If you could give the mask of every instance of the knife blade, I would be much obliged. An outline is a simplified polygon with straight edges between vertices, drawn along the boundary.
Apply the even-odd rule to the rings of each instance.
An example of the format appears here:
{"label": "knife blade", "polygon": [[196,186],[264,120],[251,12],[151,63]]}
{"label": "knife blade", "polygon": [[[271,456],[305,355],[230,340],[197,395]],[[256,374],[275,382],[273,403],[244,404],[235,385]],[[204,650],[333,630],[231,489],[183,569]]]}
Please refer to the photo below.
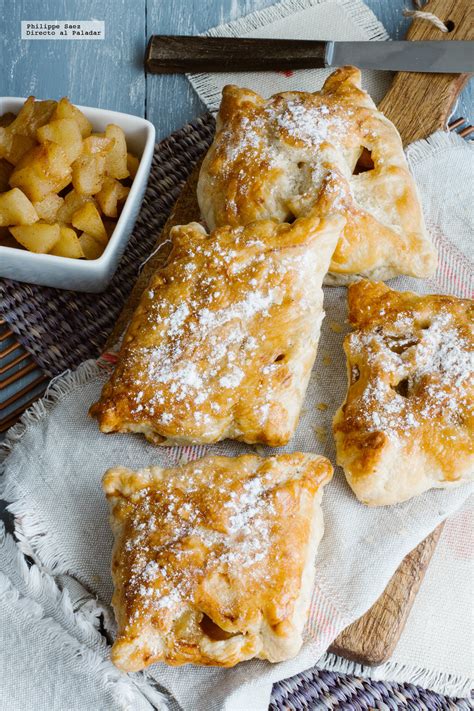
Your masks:
{"label": "knife blade", "polygon": [[474,73],[474,41],[372,41],[344,42],[284,39],[153,35],[148,44],[145,57],[145,68],[151,73],[219,72],[280,70],[311,68],[334,67],[352,64],[362,68],[398,71],[440,73]]}

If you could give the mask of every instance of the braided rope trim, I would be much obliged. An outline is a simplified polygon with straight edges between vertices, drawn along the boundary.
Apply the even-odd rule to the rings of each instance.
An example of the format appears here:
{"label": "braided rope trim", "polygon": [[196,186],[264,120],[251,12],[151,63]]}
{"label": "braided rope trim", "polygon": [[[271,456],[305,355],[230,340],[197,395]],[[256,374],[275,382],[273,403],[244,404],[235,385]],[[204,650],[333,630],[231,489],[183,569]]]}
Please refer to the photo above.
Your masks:
{"label": "braided rope trim", "polygon": [[413,19],[417,19],[430,22],[432,24],[443,33],[448,33],[449,31],[448,27],[444,24],[442,20],[432,13],[419,10],[404,10],[402,14],[406,17],[412,17]]}
{"label": "braided rope trim", "polygon": [[422,0],[412,0],[415,10],[411,10],[405,9],[402,14],[406,17],[412,17],[412,18],[430,22],[442,32],[445,33],[449,32],[449,28],[434,14],[430,12],[422,11],[423,5]]}

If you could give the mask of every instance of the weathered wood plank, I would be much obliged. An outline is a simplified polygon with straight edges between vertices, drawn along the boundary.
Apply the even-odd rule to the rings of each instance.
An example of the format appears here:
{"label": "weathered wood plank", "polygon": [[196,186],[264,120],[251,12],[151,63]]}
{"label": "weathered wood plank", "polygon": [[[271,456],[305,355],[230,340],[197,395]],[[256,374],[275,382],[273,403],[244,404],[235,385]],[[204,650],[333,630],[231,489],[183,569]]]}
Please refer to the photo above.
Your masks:
{"label": "weathered wood plank", "polygon": [[[142,66],[142,59],[145,46],[145,0],[124,3],[113,0],[44,0],[40,3],[34,0],[24,0],[20,2],[4,1],[0,48],[0,94],[10,96],[27,96],[31,94],[44,98],[59,98],[66,94],[74,103],[116,110],[143,116],[145,109],[145,77]],[[105,39],[92,41],[20,40],[20,20],[65,20],[87,20],[96,19],[105,21]]]}
{"label": "weathered wood plank", "polygon": [[[396,124],[405,145],[445,127],[461,89],[468,80],[468,75],[448,74],[432,74],[398,72],[395,77],[392,85],[380,105],[381,110]],[[434,14],[444,22],[451,21],[454,27],[450,33],[443,33],[431,23],[419,20],[414,21],[407,33],[407,40],[433,40],[440,41],[461,40],[473,40],[474,33],[469,12],[470,0],[430,0],[425,9]]]}

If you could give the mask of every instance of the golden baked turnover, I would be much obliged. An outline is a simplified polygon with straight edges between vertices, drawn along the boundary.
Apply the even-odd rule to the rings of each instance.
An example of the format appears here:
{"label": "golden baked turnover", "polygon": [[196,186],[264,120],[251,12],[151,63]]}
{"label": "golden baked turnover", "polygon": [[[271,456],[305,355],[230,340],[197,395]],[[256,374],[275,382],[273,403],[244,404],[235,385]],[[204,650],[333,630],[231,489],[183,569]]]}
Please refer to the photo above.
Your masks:
{"label": "golden baked turnover", "polygon": [[110,469],[104,476],[103,486],[111,507],[111,521],[115,538],[112,567],[115,588],[113,604],[118,624],[118,634],[112,649],[112,662],[124,671],[137,671],[159,660],[174,665],[189,663],[227,667],[254,657],[276,662],[293,656],[299,651],[312,589],[316,549],[323,532],[323,520],[320,504],[323,487],[332,477],[332,467],[328,460],[318,455],[295,453],[264,459],[252,454],[238,457],[206,457],[175,469],[148,468],[135,471],[123,468]]}
{"label": "golden baked turnover", "polygon": [[156,272],[144,293],[124,338],[114,373],[103,389],[100,400],[91,409],[103,432],[141,432],[156,444],[209,443],[228,438],[274,446],[286,444],[294,432],[316,354],[323,311],[322,281],[344,222],[340,216],[321,219],[310,214],[290,225],[269,220],[252,223],[244,227],[222,227],[209,234],[197,223],[173,228],[171,235],[173,246],[167,266]]}
{"label": "golden baked turnover", "polygon": [[337,449],[337,462],[343,467],[348,483],[361,501],[369,505],[393,504],[404,501],[431,488],[449,488],[474,478],[474,372],[473,301],[452,296],[434,295],[422,296],[409,292],[397,292],[380,283],[361,281],[349,287],[349,318],[355,329],[344,341],[348,371],[348,391],[346,400],[335,416],[334,431]]}
{"label": "golden baked turnover", "polygon": [[243,225],[257,219],[274,218],[280,221],[288,221],[315,208],[320,217],[338,211],[346,217],[346,224],[333,257],[325,284],[344,284],[364,276],[376,279],[386,279],[401,274],[422,277],[430,276],[436,268],[436,254],[426,230],[417,189],[409,170],[397,129],[376,107],[369,95],[361,89],[361,72],[353,67],[342,67],[329,76],[321,91],[311,93],[294,91],[277,94],[266,100],[253,91],[232,86],[225,86],[218,115],[215,139],[202,165],[198,186],[198,200],[202,214],[210,228],[225,225]]}

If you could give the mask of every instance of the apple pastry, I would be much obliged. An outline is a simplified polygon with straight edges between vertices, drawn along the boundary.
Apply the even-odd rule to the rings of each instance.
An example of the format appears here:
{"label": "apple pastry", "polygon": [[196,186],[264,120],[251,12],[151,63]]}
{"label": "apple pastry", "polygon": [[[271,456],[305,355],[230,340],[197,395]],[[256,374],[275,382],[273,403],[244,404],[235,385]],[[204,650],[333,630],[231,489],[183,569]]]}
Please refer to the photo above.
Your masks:
{"label": "apple pastry", "polygon": [[323,295],[321,285],[344,222],[339,216],[322,219],[309,214],[290,225],[269,220],[256,222],[243,227],[222,227],[209,234],[197,223],[172,228],[171,237],[173,245],[168,264],[152,277],[125,335],[114,373],[103,389],[100,401],[90,409],[103,432],[141,432],[155,444],[210,443],[227,438],[276,446],[287,444],[294,432],[316,354],[323,311]]}
{"label": "apple pastry", "polygon": [[349,383],[346,400],[335,416],[334,431],[337,449],[337,462],[343,467],[348,483],[361,501],[369,505],[385,505],[404,501],[431,488],[450,488],[474,478],[474,370],[473,301],[452,296],[434,295],[422,296],[409,292],[397,292],[380,283],[361,281],[349,287],[349,318],[355,329],[345,340]]}
{"label": "apple pastry", "polygon": [[214,141],[202,165],[198,185],[198,199],[202,215],[211,229],[224,225],[244,225],[256,219],[272,218],[285,222],[315,209],[320,217],[337,211],[346,218],[346,224],[332,259],[325,284],[344,284],[364,276],[374,279],[387,279],[400,274],[422,277],[429,277],[436,268],[436,253],[426,230],[417,189],[409,170],[397,129],[376,107],[369,95],[361,89],[361,72],[353,67],[342,67],[328,77],[321,91],[310,93],[293,91],[277,94],[266,100],[251,90],[230,86],[224,88]]}
{"label": "apple pastry", "polygon": [[112,662],[123,671],[137,671],[159,660],[174,665],[189,663],[229,667],[255,657],[275,662],[292,657],[299,651],[311,595],[316,550],[323,531],[323,519],[320,503],[324,486],[332,477],[332,467],[328,460],[318,455],[295,453],[264,459],[252,454],[238,457],[206,457],[175,469],[148,468],[135,471],[123,468],[110,469],[104,476],[103,486],[111,507],[111,521],[115,538],[112,567],[115,588],[113,604],[118,624],[118,634],[112,649]]}

